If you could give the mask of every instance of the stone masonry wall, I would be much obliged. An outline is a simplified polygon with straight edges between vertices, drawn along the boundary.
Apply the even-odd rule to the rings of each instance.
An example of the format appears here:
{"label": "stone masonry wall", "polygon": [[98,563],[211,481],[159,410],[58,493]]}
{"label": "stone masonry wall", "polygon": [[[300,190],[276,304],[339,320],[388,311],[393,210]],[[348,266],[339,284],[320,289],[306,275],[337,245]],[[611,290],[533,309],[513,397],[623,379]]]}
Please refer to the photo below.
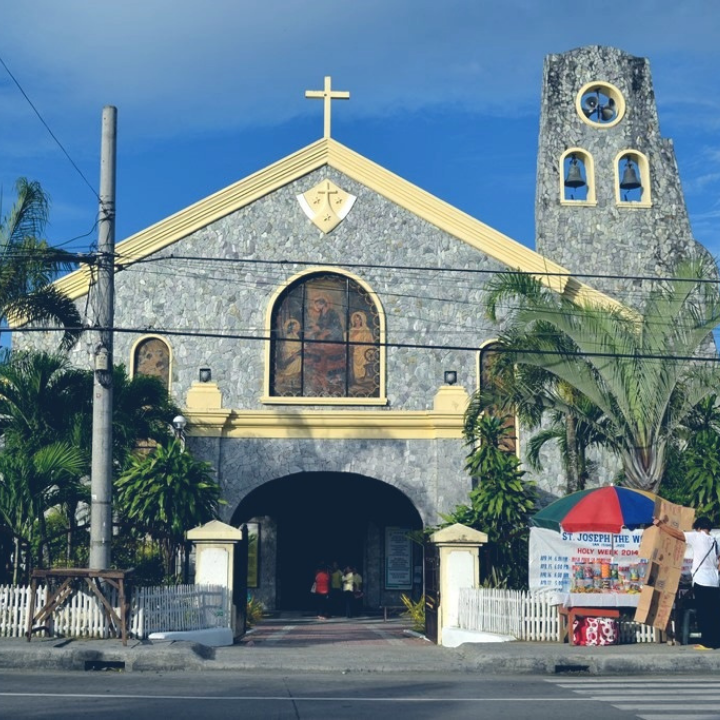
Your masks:
{"label": "stone masonry wall", "polygon": [[[631,56],[615,48],[590,46],[546,57],[542,95],[536,195],[536,243],[538,251],[574,272],[637,276],[667,276],[679,258],[705,252],[692,236],[674,152],[672,141],[661,137],[648,59]],[[571,147],[581,147],[594,157],[597,207],[563,206],[560,202],[560,156]],[[616,202],[614,162],[618,152],[637,149],[648,157],[649,165],[652,208],[618,206]],[[609,82],[623,94],[626,105],[625,117],[616,125],[608,128],[590,126],[579,117],[575,105],[576,95],[585,84],[593,81]],[[585,281],[627,303],[637,304],[648,287],[635,279],[589,279]]]}

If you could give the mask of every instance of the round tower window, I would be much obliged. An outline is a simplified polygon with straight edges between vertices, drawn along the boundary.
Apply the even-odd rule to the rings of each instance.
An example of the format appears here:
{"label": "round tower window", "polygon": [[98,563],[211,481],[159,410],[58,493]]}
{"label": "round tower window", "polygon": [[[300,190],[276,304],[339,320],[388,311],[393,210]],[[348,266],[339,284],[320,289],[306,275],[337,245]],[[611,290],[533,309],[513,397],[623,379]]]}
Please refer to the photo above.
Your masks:
{"label": "round tower window", "polygon": [[625,110],[624,98],[617,88],[607,82],[592,82],[583,86],[576,97],[576,109],[581,119],[592,126],[607,128],[616,125],[623,117]]}

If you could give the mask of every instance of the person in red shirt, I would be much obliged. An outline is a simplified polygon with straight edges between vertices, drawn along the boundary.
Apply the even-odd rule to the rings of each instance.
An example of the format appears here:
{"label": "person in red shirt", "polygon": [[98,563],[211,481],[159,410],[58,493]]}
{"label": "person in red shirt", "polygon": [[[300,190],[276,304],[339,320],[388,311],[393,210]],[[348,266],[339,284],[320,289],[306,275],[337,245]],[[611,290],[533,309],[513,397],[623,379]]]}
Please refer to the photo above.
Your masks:
{"label": "person in red shirt", "polygon": [[330,574],[327,568],[324,564],[320,564],[316,572],[315,579],[315,594],[317,605],[318,619],[327,619],[329,611],[328,607],[330,588]]}

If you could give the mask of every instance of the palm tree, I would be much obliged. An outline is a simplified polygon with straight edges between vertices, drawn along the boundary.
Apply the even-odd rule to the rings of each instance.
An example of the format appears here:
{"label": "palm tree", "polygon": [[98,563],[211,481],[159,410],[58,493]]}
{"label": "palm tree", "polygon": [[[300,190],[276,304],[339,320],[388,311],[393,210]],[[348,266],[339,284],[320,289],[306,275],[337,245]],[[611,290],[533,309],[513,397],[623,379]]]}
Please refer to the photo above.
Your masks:
{"label": "palm tree", "polygon": [[[717,388],[720,375],[715,366],[716,355],[711,334],[720,321],[720,296],[716,285],[706,281],[710,269],[704,261],[692,260],[681,263],[672,279],[660,282],[650,291],[642,313],[592,305],[579,305],[549,289],[533,277],[518,273],[499,276],[490,283],[486,306],[489,318],[506,326],[500,338],[505,378],[515,367],[512,394],[540,412],[553,407],[593,429],[621,459],[627,486],[656,492],[663,476],[667,446],[681,429],[691,410]],[[578,403],[563,396],[562,385],[572,386],[588,403]],[[537,375],[544,376],[543,393],[537,395]],[[600,410],[599,420],[589,409]]]}
{"label": "palm tree", "polygon": [[[144,446],[148,449],[167,440],[170,419],[179,414],[181,409],[169,398],[167,389],[159,378],[138,374],[131,378],[127,374],[125,365],[114,365],[113,376],[113,464],[117,471],[124,469],[139,446]],[[93,371],[79,371],[83,381],[75,388],[76,395],[71,402],[76,410],[74,436],[76,443],[89,449],[92,444],[92,405]]]}
{"label": "palm tree", "polygon": [[23,447],[6,447],[0,455],[0,515],[12,534],[15,542],[14,555],[15,564],[14,575],[16,579],[23,546],[28,549],[34,546],[37,550],[32,558],[27,558],[26,567],[52,565],[54,561],[49,540],[46,521],[47,510],[57,505],[59,500],[67,491],[68,486],[78,484],[85,467],[85,460],[82,452],[66,443],[56,442],[41,448],[29,455]]}
{"label": "palm tree", "polygon": [[50,559],[45,520],[46,510],[59,503],[64,504],[70,529],[75,527],[78,504],[87,498],[80,484],[89,469],[89,453],[74,445],[71,438],[75,404],[73,400],[82,377],[80,372],[71,368],[66,357],[47,353],[13,353],[0,366],[0,436],[2,443],[0,463],[0,514],[15,539],[15,562],[19,559],[20,544],[27,544],[34,539],[40,555],[33,560],[37,564]]}
{"label": "palm tree", "polygon": [[[78,529],[83,525],[83,512],[89,501],[87,479],[89,475],[92,440],[92,372],[72,368],[66,356],[42,352],[15,352],[0,367],[0,522],[15,539],[17,562],[19,545],[37,547],[47,557],[49,553],[45,525],[47,511],[55,507],[63,520],[67,534],[66,558],[73,558]],[[166,388],[158,379],[139,375],[129,380],[122,366],[115,366],[114,371],[113,455],[115,472],[119,473],[141,442],[165,440],[168,433],[168,420],[180,411],[169,399]]]}
{"label": "palm tree", "polygon": [[167,445],[159,444],[148,453],[137,453],[127,469],[115,483],[117,506],[121,515],[134,530],[150,535],[161,547],[167,579],[173,578],[177,549],[183,544],[186,531],[217,517],[218,505],[222,503],[220,499],[220,488],[212,476],[212,468],[209,463],[195,460],[178,439],[172,439]]}
{"label": "palm tree", "polygon": [[82,318],[73,302],[50,285],[56,274],[60,271],[72,268],[73,262],[71,255],[48,245],[41,237],[48,219],[49,200],[39,184],[20,177],[16,184],[17,199],[13,207],[0,223],[0,320],[14,318],[29,322],[54,323],[62,325],[65,329],[60,346],[66,349],[72,346],[82,332]]}
{"label": "palm tree", "polygon": [[567,494],[584,489],[595,467],[595,463],[588,458],[588,449],[595,447],[603,447],[605,438],[596,430],[596,425],[603,422],[601,411],[583,396],[569,387],[567,392],[572,392],[572,398],[565,393],[565,401],[574,403],[583,418],[592,418],[595,422],[591,424],[559,409],[553,409],[546,412],[549,422],[531,437],[527,444],[526,460],[535,471],[543,471],[541,452],[546,443],[554,443],[560,451],[561,460],[566,477],[566,490]]}

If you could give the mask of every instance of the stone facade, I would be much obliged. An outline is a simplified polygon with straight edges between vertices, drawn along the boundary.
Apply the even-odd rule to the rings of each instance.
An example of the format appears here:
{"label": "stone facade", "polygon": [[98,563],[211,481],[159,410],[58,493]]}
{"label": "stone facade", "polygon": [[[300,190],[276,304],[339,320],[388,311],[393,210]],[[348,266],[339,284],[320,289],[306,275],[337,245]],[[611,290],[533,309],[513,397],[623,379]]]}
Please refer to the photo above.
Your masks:
{"label": "stone facade", "polygon": [[[458,383],[472,393],[477,387],[478,348],[499,334],[482,312],[485,283],[493,272],[519,267],[512,259],[505,263],[447,230],[448,209],[441,208],[435,223],[366,184],[360,176],[323,164],[192,230],[123,269],[115,277],[115,362],[132,367],[134,345],[151,334],[164,338],[170,350],[170,393],[183,406],[202,366],[210,368],[222,401],[212,409],[224,418],[211,433],[189,427],[189,447],[216,468],[226,502],[222,520],[235,523],[251,520],[241,511],[250,498],[282,479],[308,479],[308,494],[315,492],[312,477],[363,477],[388,491],[373,490],[378,505],[403,496],[414,514],[413,528],[436,524],[458,504],[466,502],[472,485],[464,469],[466,451],[457,426],[455,436],[397,433],[390,422],[380,435],[356,430],[362,415],[432,414],[445,369],[458,371]],[[701,251],[691,234],[671,142],[660,135],[648,62],[611,48],[591,47],[547,57],[542,98],[536,205],[537,251],[571,271],[602,274],[664,275],[678,258]],[[387,403],[287,404],[266,402],[267,342],[273,301],[293,278],[315,269],[345,274],[371,290],[385,319],[386,361],[383,369]],[[265,505],[251,517],[262,525],[260,588],[255,591],[271,608],[277,604],[283,533],[272,507]],[[330,232],[323,232],[305,215],[297,197],[327,180],[356,199],[351,212]],[[612,127],[596,127],[582,120],[575,103],[580,87],[594,81],[612,84],[625,98],[625,117]],[[596,204],[561,202],[562,156],[569,148],[581,148],[594,162]],[[641,152],[648,162],[651,204],[617,203],[615,160],[626,149]],[[383,526],[371,518],[362,531],[367,604],[397,603],[397,594],[383,590]],[[257,430],[242,422],[250,414],[287,419],[313,411],[328,415],[306,432]],[[536,476],[544,501],[564,493],[564,479],[558,451],[548,448],[543,455],[545,470]],[[592,278],[585,282],[625,302],[642,284],[634,280]],[[612,481],[618,465],[615,459],[599,456],[594,484]],[[94,341],[89,338],[73,351],[76,364],[90,368]],[[42,343],[39,333],[14,338],[16,346]],[[356,413],[354,430],[343,433],[344,418]],[[84,310],[86,296],[76,300]],[[520,452],[527,436],[521,431]]]}
{"label": "stone facade", "polygon": [[[705,252],[692,236],[676,162],[672,140],[661,137],[649,61],[609,47],[590,46],[547,57],[544,66],[536,189],[536,246],[538,251],[574,272],[620,276],[667,276],[679,258]],[[569,148],[581,148],[591,155],[594,162],[597,206],[560,203],[561,173],[560,158]],[[625,105],[625,114],[617,124],[605,128],[584,121],[576,108],[576,96],[585,85],[594,82],[609,83],[621,92]],[[643,195],[651,199],[652,207],[620,203],[616,199],[616,158],[621,152],[635,150],[648,159],[650,187]],[[586,279],[589,283],[626,303],[635,302],[646,288],[640,280],[613,278]]]}

